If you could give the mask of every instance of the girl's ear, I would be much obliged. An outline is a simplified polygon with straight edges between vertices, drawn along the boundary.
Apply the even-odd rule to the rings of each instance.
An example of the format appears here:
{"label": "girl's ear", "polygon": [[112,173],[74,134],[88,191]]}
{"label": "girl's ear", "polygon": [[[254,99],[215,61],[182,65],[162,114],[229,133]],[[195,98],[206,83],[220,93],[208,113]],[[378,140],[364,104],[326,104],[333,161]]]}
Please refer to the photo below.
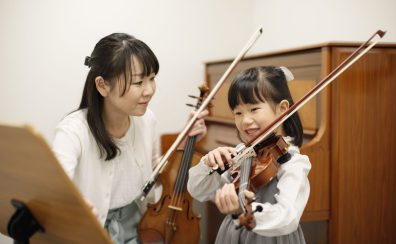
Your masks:
{"label": "girl's ear", "polygon": [[277,113],[278,115],[283,113],[284,112],[289,109],[289,103],[288,101],[284,99],[284,100],[281,101],[277,106]]}
{"label": "girl's ear", "polygon": [[98,76],[95,78],[95,82],[96,88],[100,94],[104,97],[107,97],[109,93],[110,89],[110,88],[106,83],[102,76]]}

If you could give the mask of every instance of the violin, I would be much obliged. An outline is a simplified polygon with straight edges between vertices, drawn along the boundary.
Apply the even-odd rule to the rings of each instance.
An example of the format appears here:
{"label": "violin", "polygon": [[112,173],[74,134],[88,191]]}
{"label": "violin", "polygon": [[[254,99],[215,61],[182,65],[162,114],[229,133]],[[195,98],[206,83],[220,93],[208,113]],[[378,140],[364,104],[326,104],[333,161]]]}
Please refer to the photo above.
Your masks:
{"label": "violin", "polygon": [[269,137],[255,146],[254,151],[256,155],[244,158],[244,162],[238,166],[230,169],[231,178],[233,178],[232,182],[238,191],[238,196],[242,212],[238,217],[240,225],[237,228],[245,226],[247,230],[253,229],[256,225],[253,213],[262,211],[262,207],[260,205],[253,211],[251,204],[255,199],[247,199],[244,192],[248,189],[255,193],[262,187],[266,185],[275,178],[278,172],[279,165],[288,161],[292,157],[288,151],[289,144],[285,141],[283,137],[272,133]]}
{"label": "violin", "polygon": [[[164,171],[160,178],[163,189],[161,198],[156,204],[150,205],[149,203],[148,209],[140,221],[138,228],[138,232],[139,238],[142,243],[199,243],[200,235],[199,221],[200,217],[193,213],[192,198],[186,190],[186,186],[188,179],[188,171],[192,164],[197,164],[202,156],[194,152],[196,141],[196,136],[190,136],[187,140],[184,150],[177,150],[170,159],[169,166]],[[209,89],[205,84],[200,87],[200,97],[189,96],[194,98],[198,98],[198,102],[195,107],[199,106]]]}

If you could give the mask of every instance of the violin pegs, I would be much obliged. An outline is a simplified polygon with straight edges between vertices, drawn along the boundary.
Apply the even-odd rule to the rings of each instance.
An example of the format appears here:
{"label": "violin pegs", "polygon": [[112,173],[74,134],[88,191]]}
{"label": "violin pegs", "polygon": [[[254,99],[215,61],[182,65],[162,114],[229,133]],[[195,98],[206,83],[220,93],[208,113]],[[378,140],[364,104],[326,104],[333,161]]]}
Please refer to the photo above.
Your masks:
{"label": "violin pegs", "polygon": [[195,107],[195,105],[191,104],[185,104],[190,107]]}
{"label": "violin pegs", "polygon": [[201,98],[193,95],[188,95],[188,97],[196,99],[200,99]]}

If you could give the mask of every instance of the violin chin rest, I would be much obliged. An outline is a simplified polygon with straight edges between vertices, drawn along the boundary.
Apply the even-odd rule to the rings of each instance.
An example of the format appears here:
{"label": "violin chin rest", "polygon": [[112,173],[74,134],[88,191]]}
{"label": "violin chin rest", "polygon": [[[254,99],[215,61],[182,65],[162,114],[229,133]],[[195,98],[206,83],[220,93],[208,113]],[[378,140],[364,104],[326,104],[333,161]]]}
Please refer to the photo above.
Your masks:
{"label": "violin chin rest", "polygon": [[291,159],[291,155],[288,151],[287,153],[278,158],[277,162],[280,164],[281,164],[285,163]]}

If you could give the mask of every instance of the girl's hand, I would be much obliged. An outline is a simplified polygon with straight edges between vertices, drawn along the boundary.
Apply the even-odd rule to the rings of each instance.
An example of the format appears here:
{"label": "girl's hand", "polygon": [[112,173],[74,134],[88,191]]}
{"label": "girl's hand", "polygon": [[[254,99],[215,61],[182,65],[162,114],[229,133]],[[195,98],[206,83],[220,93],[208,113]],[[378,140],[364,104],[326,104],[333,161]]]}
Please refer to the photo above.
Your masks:
{"label": "girl's hand", "polygon": [[234,184],[230,183],[232,184],[225,184],[222,189],[219,189],[216,193],[215,199],[215,203],[220,212],[224,214],[232,214],[239,213],[241,209],[240,208],[239,201],[235,188]]}
{"label": "girl's hand", "polygon": [[[240,213],[241,211],[241,207],[240,205],[238,196],[236,192],[234,184],[230,183],[231,184],[225,184],[222,189],[219,189],[216,193],[215,199],[215,203],[220,212],[224,214],[233,214]],[[252,191],[245,190],[245,196],[249,202],[253,201],[255,199],[255,195]]]}
{"label": "girl's hand", "polygon": [[236,156],[236,149],[232,147],[219,147],[209,152],[205,157],[204,163],[208,166],[215,170],[219,167],[223,170],[224,170],[224,165],[227,164],[232,165],[232,160],[231,162],[232,156]]}
{"label": "girl's hand", "polygon": [[245,191],[245,196],[249,202],[251,202],[255,200],[255,194],[253,192],[246,190]]}
{"label": "girl's hand", "polygon": [[[205,123],[204,116],[205,118],[208,114],[209,113],[208,110],[203,110],[199,115],[188,135],[191,136],[198,136],[197,139],[197,141],[201,140],[206,134],[207,133],[207,129]],[[189,117],[188,122],[195,114],[195,112],[192,112]]]}

